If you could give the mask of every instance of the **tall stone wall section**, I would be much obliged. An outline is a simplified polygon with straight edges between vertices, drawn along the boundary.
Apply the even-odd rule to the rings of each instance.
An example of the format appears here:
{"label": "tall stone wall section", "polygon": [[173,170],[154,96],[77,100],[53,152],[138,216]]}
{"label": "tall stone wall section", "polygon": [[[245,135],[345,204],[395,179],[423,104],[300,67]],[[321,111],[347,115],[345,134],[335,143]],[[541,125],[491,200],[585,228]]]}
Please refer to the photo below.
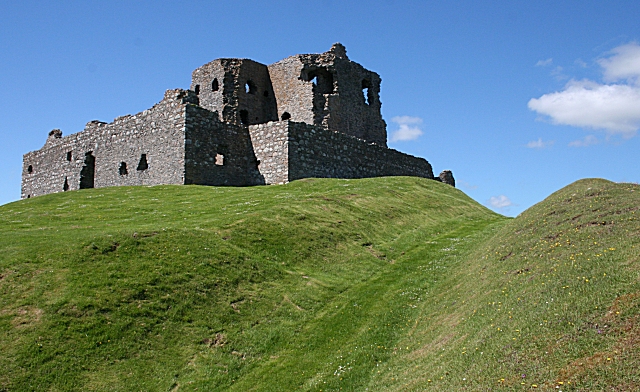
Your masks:
{"label": "tall stone wall section", "polygon": [[258,163],[253,152],[253,148],[248,128],[221,122],[216,113],[195,105],[187,105],[186,109],[185,170],[185,184],[241,186],[266,184],[264,178],[258,170]]}
{"label": "tall stone wall section", "polygon": [[295,123],[291,122],[289,126],[289,138],[288,142],[289,160],[289,181],[311,177],[336,178],[362,178],[386,176],[414,176],[434,179],[431,165],[424,158],[419,158],[390,149],[341,133],[302,123]]}
{"label": "tall stone wall section", "polygon": [[253,149],[252,153],[256,156],[258,164],[258,169],[263,179],[265,184],[281,184],[289,181],[289,175],[288,171],[289,165],[289,121],[280,121],[263,124],[248,126]]}
{"label": "tall stone wall section", "polygon": [[110,124],[95,121],[89,122],[84,131],[61,138],[61,131],[53,130],[42,149],[25,154],[23,158],[22,198],[77,189],[81,188],[81,175],[84,175],[85,186],[89,180],[86,176],[91,174],[87,167],[87,160],[94,160],[92,187],[132,185],[184,184],[184,140],[185,104],[194,97],[184,90],[168,90],[163,100],[152,108],[135,115],[129,115],[117,118]]}

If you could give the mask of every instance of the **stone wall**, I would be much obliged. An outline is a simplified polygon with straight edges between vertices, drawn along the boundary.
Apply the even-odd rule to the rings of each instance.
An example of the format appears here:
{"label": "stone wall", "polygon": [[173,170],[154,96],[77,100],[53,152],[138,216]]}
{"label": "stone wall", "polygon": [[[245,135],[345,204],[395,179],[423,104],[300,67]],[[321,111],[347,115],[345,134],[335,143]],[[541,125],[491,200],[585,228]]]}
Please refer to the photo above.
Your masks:
{"label": "stone wall", "polygon": [[109,124],[97,121],[89,122],[83,131],[64,137],[59,130],[53,130],[42,149],[25,154],[23,159],[22,198],[81,188],[81,175],[83,187],[102,187],[120,185],[137,185],[180,184],[184,183],[184,127],[185,105],[189,102],[197,102],[197,97],[186,90],[168,90],[163,100],[152,108],[138,114],[119,117]]}
{"label": "stone wall", "polygon": [[322,126],[328,129],[341,132],[386,147],[387,136],[385,123],[381,116],[380,87],[381,80],[378,74],[365,68],[347,57],[346,50],[341,44],[335,44],[329,51],[321,54],[308,54],[292,56],[270,65],[269,70],[278,105],[278,116],[282,119],[289,119],[293,121]]}
{"label": "stone wall", "polygon": [[266,65],[247,59],[217,59],[194,70],[192,74],[191,90],[199,96],[200,105],[208,110],[218,112],[221,121],[238,125],[246,125],[264,123],[278,119],[276,101],[268,69]]}
{"label": "stone wall", "polygon": [[289,164],[289,152],[288,148],[289,144],[289,120],[249,126],[249,131],[254,153],[258,163],[258,169],[266,184],[281,184],[289,181],[289,176],[288,172]]}
{"label": "stone wall", "polygon": [[247,127],[220,122],[216,113],[210,111],[195,105],[187,105],[186,111],[185,170],[185,184],[212,185],[227,185],[236,186],[265,184],[265,180],[258,171],[258,166]]}
{"label": "stone wall", "polygon": [[434,179],[431,165],[424,158],[419,158],[377,145],[351,136],[302,123],[295,123],[291,122],[289,128],[289,173],[288,177],[290,181],[303,178],[313,177],[336,178],[363,178],[385,176],[414,176]]}

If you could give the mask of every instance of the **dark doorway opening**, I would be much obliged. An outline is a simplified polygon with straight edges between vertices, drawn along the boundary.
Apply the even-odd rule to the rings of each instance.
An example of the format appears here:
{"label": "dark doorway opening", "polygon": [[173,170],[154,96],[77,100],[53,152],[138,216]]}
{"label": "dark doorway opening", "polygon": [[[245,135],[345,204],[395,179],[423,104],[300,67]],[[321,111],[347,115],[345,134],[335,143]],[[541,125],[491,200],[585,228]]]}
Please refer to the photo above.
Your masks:
{"label": "dark doorway opening", "polygon": [[81,170],[80,177],[80,181],[79,188],[82,189],[94,188],[95,164],[95,158],[92,153],[92,151],[85,153],[84,165]]}
{"label": "dark doorway opening", "polygon": [[138,172],[139,171],[143,171],[149,168],[148,167],[147,157],[146,154],[141,154],[141,157],[137,167]]}
{"label": "dark doorway opening", "polygon": [[240,110],[240,119],[242,124],[245,125],[249,125],[248,112],[247,110]]}

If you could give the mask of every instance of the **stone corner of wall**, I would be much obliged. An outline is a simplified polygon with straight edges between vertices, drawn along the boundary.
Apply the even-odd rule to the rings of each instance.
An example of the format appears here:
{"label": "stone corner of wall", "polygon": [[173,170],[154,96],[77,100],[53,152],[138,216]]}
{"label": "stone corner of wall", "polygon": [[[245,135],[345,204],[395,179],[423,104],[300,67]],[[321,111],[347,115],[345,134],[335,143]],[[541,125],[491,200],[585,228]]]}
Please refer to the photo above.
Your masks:
{"label": "stone corner of wall", "polygon": [[176,89],[169,89],[165,91],[164,96],[162,102],[169,101],[177,101],[181,104],[192,104],[199,105],[199,99],[195,92],[195,91],[178,88]]}

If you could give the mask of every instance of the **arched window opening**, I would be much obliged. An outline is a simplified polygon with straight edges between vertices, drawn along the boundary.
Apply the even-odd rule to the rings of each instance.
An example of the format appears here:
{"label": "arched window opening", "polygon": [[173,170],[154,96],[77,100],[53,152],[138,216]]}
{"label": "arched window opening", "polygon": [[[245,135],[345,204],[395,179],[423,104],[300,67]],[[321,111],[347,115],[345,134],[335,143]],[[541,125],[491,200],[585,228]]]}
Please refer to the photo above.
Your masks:
{"label": "arched window opening", "polygon": [[124,176],[124,175],[128,175],[127,165],[126,162],[121,162],[119,168],[119,175]]}
{"label": "arched window opening", "polygon": [[284,112],[281,117],[281,119],[282,121],[287,120],[289,120],[291,117],[290,113],[286,112]]}
{"label": "arched window opening", "polygon": [[31,165],[29,165],[27,169],[28,174],[29,173],[33,173],[33,166]]}
{"label": "arched window opening", "polygon": [[68,180],[66,176],[64,182],[63,187],[63,191],[65,191],[65,192],[69,190]]}
{"label": "arched window opening", "polygon": [[249,121],[248,112],[247,110],[240,110],[240,119],[242,124],[245,125],[249,125]]}
{"label": "arched window opening", "polygon": [[213,92],[218,91],[219,89],[219,83],[217,78],[214,78],[211,84],[211,88]]}
{"label": "arched window opening", "polygon": [[200,85],[196,85],[194,90],[196,95],[199,95],[200,91]]}
{"label": "arched window opening", "polygon": [[84,165],[81,170],[80,177],[80,181],[79,188],[82,189],[94,188],[95,163],[95,158],[91,151],[85,153]]}
{"label": "arched window opening", "polygon": [[137,167],[138,172],[139,171],[143,171],[148,169],[147,155],[145,154],[141,154],[141,157]]}
{"label": "arched window opening", "polygon": [[68,152],[67,152],[66,156],[66,160],[70,162],[71,160],[72,162],[72,152],[70,151]]}
{"label": "arched window opening", "polygon": [[373,99],[373,93],[371,89],[372,86],[370,81],[366,79],[362,80],[362,89],[363,93],[364,101],[366,105],[370,105],[372,103]]}
{"label": "arched window opening", "polygon": [[248,80],[245,85],[245,92],[248,94],[255,94],[257,90],[257,88],[254,82],[250,80]]}

